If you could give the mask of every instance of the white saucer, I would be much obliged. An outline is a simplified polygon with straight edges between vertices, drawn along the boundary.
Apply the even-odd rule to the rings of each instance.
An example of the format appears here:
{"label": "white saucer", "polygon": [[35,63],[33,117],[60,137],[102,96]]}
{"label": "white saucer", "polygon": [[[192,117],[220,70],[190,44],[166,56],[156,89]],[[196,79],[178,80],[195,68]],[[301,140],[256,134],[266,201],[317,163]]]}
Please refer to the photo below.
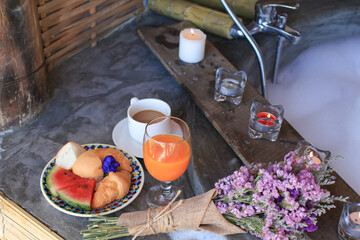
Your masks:
{"label": "white saucer", "polygon": [[136,157],[143,158],[143,154],[142,145],[134,140],[133,140],[129,133],[128,126],[127,118],[123,118],[114,128],[112,134],[113,141],[116,146],[125,150],[132,154]]}

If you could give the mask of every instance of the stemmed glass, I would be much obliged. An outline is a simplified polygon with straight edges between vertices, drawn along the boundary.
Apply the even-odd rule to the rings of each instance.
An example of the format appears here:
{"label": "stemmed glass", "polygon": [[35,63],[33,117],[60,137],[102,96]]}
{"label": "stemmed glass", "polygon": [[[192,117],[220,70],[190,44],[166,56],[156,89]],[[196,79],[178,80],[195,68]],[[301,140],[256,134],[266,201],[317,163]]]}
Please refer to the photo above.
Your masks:
{"label": "stemmed glass", "polygon": [[191,146],[191,136],[189,126],[182,120],[172,116],[163,116],[155,119],[149,122],[145,129],[143,144],[143,157],[145,165],[148,171],[153,177],[162,182],[155,186],[151,187],[147,193],[146,200],[150,207],[166,206],[173,199],[180,188],[171,184],[171,182],[179,178],[186,170],[190,160],[192,147]]}

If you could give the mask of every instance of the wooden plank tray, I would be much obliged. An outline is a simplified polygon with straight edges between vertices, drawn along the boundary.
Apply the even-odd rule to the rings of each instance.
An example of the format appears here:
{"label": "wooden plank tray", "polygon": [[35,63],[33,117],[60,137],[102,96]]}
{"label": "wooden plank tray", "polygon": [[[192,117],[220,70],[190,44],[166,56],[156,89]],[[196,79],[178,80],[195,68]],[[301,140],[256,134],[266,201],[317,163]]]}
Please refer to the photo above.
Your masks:
{"label": "wooden plank tray", "polygon": [[[178,40],[180,31],[185,28],[194,27],[188,22],[181,22],[174,25],[143,29],[139,29],[138,33],[145,43],[159,59],[165,67],[178,83],[188,90],[195,102],[212,124],[243,162],[247,165],[251,163],[266,163],[270,162],[281,161],[284,155],[295,148],[298,141],[303,140],[302,136],[285,120],[284,121],[277,141],[273,142],[261,139],[253,139],[248,136],[248,127],[250,112],[250,107],[253,101],[258,101],[262,103],[268,103],[250,83],[247,83],[241,104],[236,106],[226,102],[216,102],[213,97],[214,93],[215,78],[215,72],[218,67],[223,67],[232,71],[238,71],[214,46],[211,42],[207,41],[204,60],[196,64],[190,64],[182,62],[178,57]],[[337,239],[337,226],[341,211],[342,203],[337,208],[330,211],[323,217],[319,219],[319,230],[309,235],[312,239]],[[350,201],[360,202],[360,197],[345,181],[336,174],[337,179],[337,183],[328,187],[332,194],[337,195],[350,196]]]}
{"label": "wooden plank tray", "polygon": [[252,102],[256,100],[263,103],[268,103],[249,82],[247,83],[241,104],[236,106],[226,102],[216,102],[213,97],[214,93],[215,78],[215,72],[218,67],[223,67],[232,71],[238,71],[208,40],[206,43],[206,52],[204,60],[197,64],[190,64],[182,62],[178,57],[178,38],[180,29],[192,26],[189,22],[183,22],[170,26],[166,26],[153,29],[140,29],[139,34],[148,46],[159,59],[175,79],[188,90],[197,104],[217,130],[233,149],[238,156],[247,164],[251,162],[264,162],[281,160],[284,155],[295,147],[298,141],[302,139],[298,132],[284,120],[279,137],[276,142],[271,142],[266,140],[250,138],[248,134],[248,125],[250,113],[250,107]]}

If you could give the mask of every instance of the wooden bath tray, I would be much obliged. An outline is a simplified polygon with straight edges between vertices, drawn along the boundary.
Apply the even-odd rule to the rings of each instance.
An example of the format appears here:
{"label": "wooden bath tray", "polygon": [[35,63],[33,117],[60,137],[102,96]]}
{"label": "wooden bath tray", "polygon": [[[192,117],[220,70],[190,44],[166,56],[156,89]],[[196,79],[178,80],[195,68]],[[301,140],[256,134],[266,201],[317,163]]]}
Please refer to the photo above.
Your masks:
{"label": "wooden bath tray", "polygon": [[[139,29],[138,33],[145,43],[158,58],[178,83],[188,90],[197,105],[203,112],[208,119],[243,162],[247,165],[250,163],[266,163],[270,162],[281,161],[284,155],[295,148],[298,141],[303,140],[300,134],[284,119],[281,130],[277,141],[273,142],[261,139],[253,139],[248,136],[248,127],[250,112],[250,107],[253,101],[258,101],[262,103],[268,103],[250,83],[247,83],[241,104],[236,106],[226,102],[216,102],[213,97],[214,93],[215,76],[215,72],[218,67],[223,67],[232,71],[238,71],[214,46],[211,42],[207,41],[204,60],[196,64],[183,63],[178,57],[178,42],[180,31],[185,28],[194,27],[188,22],[181,22],[174,25],[143,29]],[[341,203],[337,208],[330,211],[323,217],[319,218],[319,230],[309,235],[312,239],[337,239],[337,226],[342,208]],[[351,196],[350,201],[360,202],[360,197],[349,185],[336,174],[337,180],[335,184],[328,187],[332,194],[336,195]]]}
{"label": "wooden bath tray", "polygon": [[256,100],[263,103],[268,103],[249,82],[247,83],[241,104],[236,106],[226,102],[216,102],[213,97],[214,93],[215,77],[215,72],[218,67],[223,67],[232,71],[238,71],[214,46],[211,42],[207,41],[204,60],[196,64],[183,63],[178,57],[178,41],[180,29],[193,26],[188,22],[182,22],[174,25],[148,29],[141,29],[138,31],[140,36],[151,50],[155,54],[178,83],[186,88],[190,93],[196,103],[216,129],[228,143],[239,157],[246,163],[276,161],[281,160],[286,153],[294,149],[298,141],[302,139],[298,132],[287,123],[289,122],[284,121],[282,127],[278,140],[275,142],[259,139],[254,140],[248,136],[248,127],[251,103]]}

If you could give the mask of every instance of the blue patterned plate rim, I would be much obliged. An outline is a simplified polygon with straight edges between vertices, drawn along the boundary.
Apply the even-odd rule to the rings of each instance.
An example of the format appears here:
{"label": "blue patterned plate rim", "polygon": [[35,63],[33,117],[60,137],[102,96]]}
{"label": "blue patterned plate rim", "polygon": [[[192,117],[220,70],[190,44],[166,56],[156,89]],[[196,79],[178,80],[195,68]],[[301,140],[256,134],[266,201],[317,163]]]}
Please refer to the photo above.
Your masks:
{"label": "blue patterned plate rim", "polygon": [[42,193],[45,198],[53,207],[62,212],[73,216],[82,217],[94,217],[98,215],[105,215],[113,213],[128,206],[131,202],[135,200],[140,193],[143,187],[144,183],[144,171],[139,161],[133,155],[122,149],[113,145],[103,144],[93,143],[95,144],[85,144],[81,145],[87,150],[90,150],[98,148],[113,148],[118,150],[122,152],[127,158],[131,160],[130,164],[132,168],[131,179],[131,185],[128,194],[123,198],[119,200],[115,200],[99,209],[89,210],[84,210],[73,207],[62,201],[60,197],[53,196],[47,186],[46,177],[50,170],[54,167],[55,163],[55,157],[47,164],[42,172],[40,180],[40,186]]}

